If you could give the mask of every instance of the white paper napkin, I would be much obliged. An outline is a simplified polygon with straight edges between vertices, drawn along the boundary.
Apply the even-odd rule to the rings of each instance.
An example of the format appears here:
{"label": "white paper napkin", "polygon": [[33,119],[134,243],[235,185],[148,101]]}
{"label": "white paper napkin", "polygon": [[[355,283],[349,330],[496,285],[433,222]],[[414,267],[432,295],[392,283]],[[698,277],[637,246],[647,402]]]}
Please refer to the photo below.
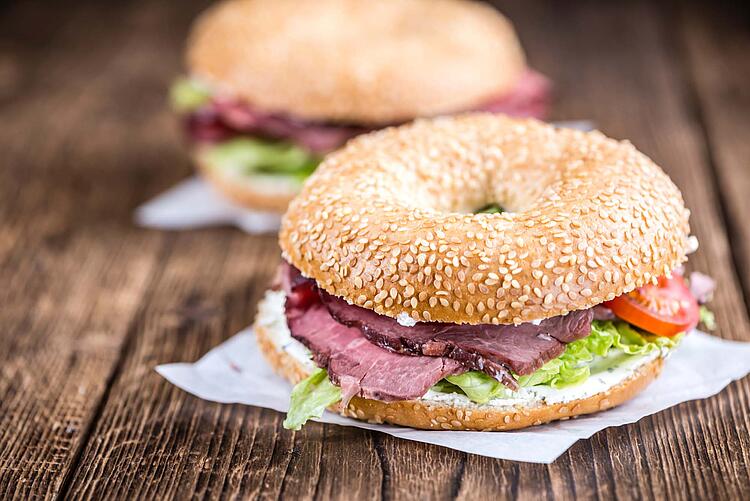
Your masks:
{"label": "white paper napkin", "polygon": [[[176,186],[137,208],[134,217],[136,224],[145,227],[167,230],[183,230],[214,226],[233,225],[250,234],[274,233],[279,229],[281,217],[277,213],[255,211],[235,205],[224,198],[198,175],[181,182]],[[585,120],[554,122],[556,127],[564,127],[587,131],[594,129],[594,123]]]}
{"label": "white paper napkin", "polygon": [[278,213],[255,211],[235,205],[223,197],[198,175],[183,181],[135,210],[135,221],[139,226],[169,230],[182,230],[213,226],[233,225],[250,234],[272,233],[278,231],[281,219]]}
{"label": "white paper napkin", "polygon": [[[644,417],[685,401],[709,397],[719,392],[732,381],[750,374],[750,344],[724,340],[695,330],[684,339],[666,362],[662,375],[636,398],[617,408],[585,417],[509,432],[429,431],[386,425],[370,424],[326,412],[319,421],[379,431],[401,438],[439,445],[470,453],[511,460],[539,463],[551,463],[578,440],[589,437],[604,428],[632,423]],[[195,363],[176,363],[157,366],[156,371],[176,386],[200,398],[221,403],[240,403],[268,408],[283,412],[287,411],[291,385],[275,374],[263,358],[255,342],[252,329],[248,328],[212,350]]]}

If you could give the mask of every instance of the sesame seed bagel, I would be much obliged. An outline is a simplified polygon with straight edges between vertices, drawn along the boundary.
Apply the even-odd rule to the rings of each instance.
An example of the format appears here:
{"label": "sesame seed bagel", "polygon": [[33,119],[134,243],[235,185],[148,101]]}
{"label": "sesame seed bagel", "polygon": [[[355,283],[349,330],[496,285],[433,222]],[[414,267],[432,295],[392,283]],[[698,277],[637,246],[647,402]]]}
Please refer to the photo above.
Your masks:
{"label": "sesame seed bagel", "polygon": [[[499,407],[470,403],[455,405],[448,402],[426,398],[407,401],[385,402],[357,397],[353,397],[345,408],[340,402],[329,409],[345,416],[369,422],[386,423],[423,429],[450,430],[498,431],[518,429],[605,410],[619,405],[637,395],[659,375],[663,366],[663,358],[658,357],[638,367],[630,377],[606,390],[587,397],[565,402],[549,404],[537,402],[521,405]],[[295,384],[309,376],[310,370],[274,343],[274,330],[279,328],[278,324],[264,322],[256,319],[254,330],[257,342],[264,356],[276,373]]]}
{"label": "sesame seed bagel", "polygon": [[219,90],[241,98],[261,109],[290,114],[310,121],[345,122],[375,125],[402,122],[418,116],[427,116],[469,109],[509,92],[525,69],[524,55],[512,26],[503,16],[489,6],[464,0],[233,0],[222,2],[207,10],[197,21],[189,40],[187,62],[190,72]]}
{"label": "sesame seed bagel", "polygon": [[[535,120],[517,120],[490,114],[471,114],[457,117],[426,120],[357,137],[344,148],[328,157],[310,178],[283,218],[279,241],[285,258],[329,293],[391,318],[405,313],[415,320],[478,324],[517,324],[592,307],[668,274],[687,259],[689,213],[676,186],[656,164],[629,143],[609,139],[601,133],[559,129]],[[497,214],[473,214],[476,209],[496,202],[509,212]]]}

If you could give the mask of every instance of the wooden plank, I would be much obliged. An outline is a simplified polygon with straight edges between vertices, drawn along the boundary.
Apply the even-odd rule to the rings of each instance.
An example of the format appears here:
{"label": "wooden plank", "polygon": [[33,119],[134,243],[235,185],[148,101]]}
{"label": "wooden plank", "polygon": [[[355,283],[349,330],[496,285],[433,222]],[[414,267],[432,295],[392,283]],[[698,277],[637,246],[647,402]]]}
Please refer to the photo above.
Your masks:
{"label": "wooden plank", "polygon": [[[235,444],[263,444],[263,454],[244,455],[244,459],[255,466],[249,484],[243,481],[229,486],[244,494],[262,484],[264,471],[286,470],[287,454],[277,454],[274,436],[278,417],[266,411],[237,406],[210,405],[188,396],[163,381],[152,369],[159,362],[194,359],[222,340],[225,332],[242,328],[237,315],[247,318],[252,313],[247,306],[258,294],[246,282],[247,273],[241,262],[254,264],[265,249],[271,249],[272,245],[254,246],[251,252],[240,255],[230,244],[231,236],[221,231],[180,235],[175,239],[171,255],[165,263],[151,300],[134,324],[135,341],[83,457],[81,465],[73,478],[74,485],[66,496],[102,497],[106,495],[137,498],[153,498],[157,495],[187,497],[203,486],[216,485],[216,475],[227,472],[227,458],[246,452]],[[256,428],[246,426],[245,421],[261,415],[263,425]],[[236,256],[232,262],[241,265],[232,270],[226,267],[226,258],[230,253]],[[278,450],[289,450],[288,436],[278,439]],[[85,488],[75,484],[82,477],[86,477]],[[94,462],[88,460],[91,450],[97,451]],[[154,333],[150,338],[140,335],[145,330]],[[181,476],[182,468],[188,468],[190,476]]]}
{"label": "wooden plank", "polygon": [[750,297],[750,225],[746,224],[750,212],[750,176],[750,143],[747,139],[750,126],[750,84],[750,58],[747,53],[750,43],[747,6],[729,2],[699,6],[691,3],[683,6],[681,16],[680,47],[685,51],[689,76],[694,84],[695,97],[710,145],[709,154],[714,167],[723,200],[724,214],[728,223],[731,248],[739,269],[746,300]]}
{"label": "wooden plank", "polygon": [[[173,387],[153,371],[155,364],[178,360],[193,360],[253,321],[255,301],[263,294],[278,262],[279,251],[274,237],[254,238],[230,231],[184,233],[178,236],[149,302],[135,324],[135,341],[118,378],[67,494],[73,498],[99,497],[108,494],[132,498],[188,497],[197,491],[215,497],[222,493],[243,498],[284,494],[294,498],[312,498],[318,489],[341,493],[340,474],[347,471],[356,480],[356,472],[364,463],[377,472],[378,459],[366,432],[313,425],[296,434],[281,429],[281,414],[247,407],[212,404],[198,400]],[[357,494],[356,482],[346,482],[346,495]],[[380,490],[378,477],[371,476],[375,483],[361,486]]]}
{"label": "wooden plank", "polygon": [[[693,210],[691,225],[701,244],[699,252],[691,257],[690,268],[702,270],[717,278],[721,286],[712,305],[721,324],[717,334],[729,338],[750,340],[746,311],[732,265],[731,254],[718,209],[719,199],[713,185],[701,127],[691,106],[690,91],[682,77],[679,56],[669,37],[669,15],[646,3],[538,4],[503,2],[501,8],[516,22],[534,64],[555,79],[557,95],[555,119],[591,118],[604,132],[615,137],[627,138],[662,165],[682,190],[687,203]],[[550,467],[499,462],[472,456],[468,458],[460,496],[472,499],[476,492],[496,492],[497,484],[513,486],[512,493],[522,498],[552,497],[559,498],[587,497],[692,498],[742,498],[750,489],[747,474],[750,420],[747,409],[750,401],[750,383],[746,378],[716,397],[703,401],[686,403],[630,426],[607,430],[577,445]]]}
{"label": "wooden plank", "polygon": [[421,443],[408,442],[383,434],[376,434],[375,438],[385,477],[382,486],[382,498],[387,499],[398,499],[407,496],[412,499],[452,499],[458,494],[466,464],[466,454],[453,450]]}
{"label": "wooden plank", "polygon": [[[143,72],[144,66],[130,61],[118,67],[108,63],[113,56],[109,47],[82,47],[81,35],[114,41],[125,39],[126,29],[115,29],[116,13],[97,8],[78,13],[66,7],[27,3],[8,8],[0,24],[0,101],[3,125],[0,134],[3,167],[0,171],[0,319],[3,332],[0,341],[0,497],[25,499],[55,496],[85,439],[128,334],[129,322],[149,284],[162,239],[159,235],[133,231],[128,224],[134,196],[147,180],[129,167],[154,160],[156,151],[133,126],[136,120],[127,120],[101,108],[123,84],[107,78],[92,79],[103,67],[118,70],[111,78],[123,79],[122,71]],[[90,16],[113,25],[109,31],[95,24]],[[144,112],[143,119],[152,119],[154,115],[139,105],[132,112]]]}
{"label": "wooden plank", "polygon": [[[158,38],[135,38],[130,30],[149,21],[136,6],[113,6],[90,3],[78,10],[62,3],[27,2],[6,7],[0,22],[0,149],[3,153],[0,180],[0,307],[0,445],[0,499],[55,497],[87,438],[130,331],[130,324],[156,271],[165,236],[132,228],[131,211],[145,193],[162,189],[188,169],[162,108],[153,104],[164,100],[164,79],[173,73],[177,61],[155,61],[149,48],[163,37],[176,35],[170,29],[154,32]],[[172,161],[177,169],[161,171],[153,166]],[[141,81],[137,89],[132,87],[133,78]]]}
{"label": "wooden plank", "polygon": [[[290,435],[280,431],[243,449],[239,444],[229,448],[235,456],[242,449],[241,458],[265,456],[265,461],[230,460],[238,472],[244,470],[257,488],[230,490],[243,495],[275,496],[282,493],[302,497],[357,497],[354,493],[380,494],[387,498],[405,494],[450,496],[452,490],[465,499],[492,493],[516,494],[520,497],[620,496],[625,497],[689,497],[717,493],[729,496],[742,492],[741,469],[731,464],[743,464],[742,453],[733,455],[732,449],[745,450],[742,435],[748,424],[741,411],[747,390],[738,391],[734,385],[734,393],[703,403],[690,403],[628,427],[608,431],[577,445],[552,467],[509,463],[460,454],[431,446],[408,443],[386,436],[314,425],[294,435],[294,446],[288,442]],[[726,243],[714,206],[714,193],[700,194],[698,187],[706,174],[698,125],[689,121],[689,111],[678,97],[684,92],[670,59],[672,55],[651,7],[640,4],[634,13],[618,6],[607,6],[596,16],[581,7],[562,12],[547,4],[541,24],[533,6],[517,15],[541,66],[560,82],[559,117],[590,117],[599,121],[608,132],[635,138],[637,144],[665,165],[684,165],[679,172],[670,172],[685,191],[691,205],[702,209],[695,230],[701,238]],[[117,385],[69,493],[83,497],[104,492],[148,496],[190,492],[173,490],[196,475],[175,451],[183,450],[171,443],[148,438],[111,438],[114,429],[121,434],[132,433],[105,423],[127,415],[127,409],[109,410],[133,392],[156,396],[155,401],[191,398],[176,394],[160,395],[153,390],[163,391],[164,382],[151,381],[129,392]],[[727,278],[728,291],[717,296],[723,333],[731,335],[726,326],[747,325],[743,307],[738,302],[731,268],[721,258],[722,245],[704,247],[697,257],[698,267]],[[114,444],[136,440],[123,454],[130,462],[113,468],[119,474],[101,475],[108,467],[93,471]],[[146,478],[161,454],[169,458],[175,475],[158,478],[147,488],[131,480],[121,481],[117,478]],[[161,347],[154,361],[161,361],[168,354],[179,359],[197,357],[200,352],[187,341],[194,338],[190,334],[184,345]],[[560,64],[562,57],[586,44],[577,68]],[[134,369],[154,358],[152,349],[143,349],[130,363]],[[548,37],[557,25],[579,27],[556,36],[554,49],[548,49]],[[155,298],[185,295],[166,283],[158,286]],[[625,31],[632,44],[622,47],[608,35],[615,29]],[[201,439],[176,435],[172,440],[190,444],[191,449],[200,447]],[[167,423],[178,426],[186,417],[175,413],[168,416]],[[739,422],[723,427],[724,414],[733,412]],[[143,328],[137,339],[148,340],[159,333]],[[355,461],[364,461],[366,468],[339,471]],[[609,67],[601,56],[625,62],[622,67]],[[652,46],[661,46],[651,55],[640,60],[640,52]],[[343,441],[327,441],[326,432],[342,433]],[[137,410],[136,422],[141,423],[153,418]],[[132,407],[140,409],[152,401],[142,397]],[[688,475],[658,475],[660,471],[694,472]],[[170,262],[164,278],[180,271]],[[671,136],[666,140],[654,133],[663,129]],[[169,308],[162,303],[150,306],[157,311]],[[702,466],[709,458],[718,460],[707,468]],[[187,246],[193,256],[198,241]],[[642,93],[654,97],[651,101],[640,100]],[[654,120],[650,129],[642,127],[647,120]],[[214,405],[195,402],[198,409]],[[289,452],[302,447],[299,457]],[[189,417],[196,409],[182,409]],[[278,420],[264,425],[278,428]],[[594,23],[595,30],[581,29]],[[152,455],[137,452],[139,446]]]}
{"label": "wooden plank", "polygon": [[[183,235],[169,239],[150,293],[142,299],[144,307],[130,329],[134,336],[128,359],[123,362],[108,402],[75,474],[71,474],[62,496],[185,497],[200,494],[245,498],[280,493],[296,498],[356,496],[361,493],[380,489],[379,461],[368,433],[357,430],[313,425],[296,434],[281,431],[279,413],[254,408],[209,404],[179,392],[152,371],[158,362],[194,359],[252,321],[254,305],[279,260],[275,238],[253,239],[229,229]],[[162,96],[171,77],[175,75],[184,33],[174,38],[175,31],[185,31],[188,21],[203,5],[174,4],[168,7],[149,1],[130,12],[113,14],[113,18],[127,25],[130,35],[126,40],[106,40],[127,61],[134,59],[160,68],[158,86],[149,78],[146,89],[137,85],[127,97],[111,107],[112,111],[127,109],[143,90]],[[161,102],[149,98],[148,107],[159,111],[148,138],[138,137],[134,145],[148,144],[153,147],[175,136],[167,130],[172,121]],[[160,166],[173,177],[184,174],[184,162],[176,157],[173,140],[163,158],[143,167]],[[91,97],[90,103],[105,107],[114,96]],[[343,491],[338,478],[339,472],[351,479]],[[110,144],[112,154],[123,153],[123,146]],[[360,476],[357,471],[363,466],[374,475]],[[172,27],[167,38],[161,30],[164,25]],[[102,29],[111,29],[106,20]],[[146,193],[154,190],[144,185]]]}
{"label": "wooden plank", "polygon": [[[199,4],[144,1],[119,10],[87,3],[46,40],[30,44],[22,75],[51,71],[63,81],[34,78],[30,89],[11,76],[5,87],[0,56],[0,101],[17,121],[0,133],[0,149],[12,151],[12,169],[0,172],[0,249],[0,281],[13,285],[0,293],[0,323],[15,335],[0,337],[0,494],[24,497],[58,493],[65,498],[254,497],[316,499],[489,497],[550,498],[602,497],[743,498],[748,493],[749,382],[736,383],[715,399],[684,404],[633,425],[606,431],[576,445],[551,467],[492,460],[355,429],[313,424],[294,434],[280,429],[281,415],[268,410],[206,403],[175,389],[152,371],[156,363],[194,359],[252,321],[255,306],[279,257],[274,238],[251,238],[228,228],[163,236],[130,228],[128,218],[134,204],[189,172],[160,99],[169,78],[176,70],[184,30]],[[703,245],[691,266],[710,272],[723,284],[715,303],[722,336],[748,339],[747,316],[734,275],[702,134],[667,26],[657,7],[644,3],[626,5],[554,3],[504,3],[503,8],[517,22],[534,64],[554,78],[558,86],[557,118],[593,118],[610,135],[630,138],[670,172],[694,210],[693,226]],[[2,31],[1,45],[38,40],[24,33]],[[88,380],[85,396],[77,395],[76,380]],[[72,438],[55,422],[74,422]],[[79,458],[75,458],[90,422],[91,432]],[[96,407],[111,375],[113,379],[101,408]],[[101,44],[89,49],[91,25]],[[11,88],[12,104],[1,101],[4,88]],[[51,110],[62,114],[63,121],[48,120]],[[0,26],[28,15],[13,13]],[[46,146],[37,148],[37,137],[44,138]],[[125,338],[125,357],[117,362]],[[65,282],[57,275],[77,277]],[[107,184],[118,189],[95,189]]]}

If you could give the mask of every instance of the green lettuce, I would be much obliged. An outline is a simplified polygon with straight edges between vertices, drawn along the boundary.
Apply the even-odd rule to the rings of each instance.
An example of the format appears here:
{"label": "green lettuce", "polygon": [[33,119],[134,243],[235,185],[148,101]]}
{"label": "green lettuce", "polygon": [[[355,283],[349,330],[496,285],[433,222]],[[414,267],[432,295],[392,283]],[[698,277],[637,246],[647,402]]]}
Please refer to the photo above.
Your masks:
{"label": "green lettuce", "polygon": [[281,142],[266,141],[254,138],[235,138],[203,149],[201,154],[206,163],[213,168],[232,171],[242,175],[264,174],[288,176],[302,181],[312,173],[319,163],[319,159],[305,150],[295,145]]}
{"label": "green lettuce", "polygon": [[332,384],[325,369],[319,368],[308,377],[297,384],[292,391],[290,406],[283,424],[284,428],[298,431],[310,418],[319,418],[327,407],[341,400],[341,392],[340,388]]}
{"label": "green lettuce", "polygon": [[179,113],[189,113],[205,105],[211,99],[211,94],[208,88],[194,79],[183,77],[176,80],[172,85],[169,92],[169,98],[172,109]]}
{"label": "green lettuce", "polygon": [[529,375],[518,377],[519,384],[524,387],[540,385],[547,385],[557,389],[581,383],[590,377],[592,373],[600,372],[619,363],[630,356],[642,355],[664,348],[672,348],[679,341],[678,337],[671,338],[651,335],[636,330],[626,322],[594,321],[590,335],[567,345],[564,353],[559,357],[548,362],[540,369]]}
{"label": "green lettuce", "polygon": [[714,313],[704,305],[701,305],[699,310],[700,314],[700,323],[702,323],[707,330],[712,331],[716,329],[716,322]]}
{"label": "green lettuce", "polygon": [[475,213],[479,214],[484,213],[492,214],[496,213],[500,213],[504,212],[503,208],[501,207],[497,204],[493,203],[485,206],[477,210]]}
{"label": "green lettuce", "polygon": [[[582,383],[592,375],[606,370],[617,365],[634,356],[640,356],[664,348],[673,348],[679,341],[681,335],[670,338],[651,335],[637,330],[625,322],[601,321],[593,321],[591,335],[567,345],[564,353],[559,357],[551,360],[532,374],[518,377],[519,386],[524,387],[544,385],[556,388],[562,388]],[[490,376],[482,372],[471,371],[455,376],[449,376],[433,387],[433,391],[445,393],[462,393],[476,403],[485,403],[494,398],[513,395],[506,387]]]}
{"label": "green lettuce", "polygon": [[505,386],[495,379],[482,372],[474,371],[470,371],[459,375],[447,376],[445,379],[451,384],[457,387],[468,397],[473,401],[479,403],[485,403],[494,398],[502,396],[507,396],[509,392]]}

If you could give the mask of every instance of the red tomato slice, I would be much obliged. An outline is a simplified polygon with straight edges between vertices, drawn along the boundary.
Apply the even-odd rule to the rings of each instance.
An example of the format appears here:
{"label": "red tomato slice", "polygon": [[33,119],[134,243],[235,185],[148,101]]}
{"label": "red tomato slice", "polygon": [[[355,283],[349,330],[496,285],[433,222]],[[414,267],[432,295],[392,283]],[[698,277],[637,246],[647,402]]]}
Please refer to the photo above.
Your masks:
{"label": "red tomato slice", "polygon": [[615,314],[626,321],[650,333],[662,336],[673,336],[681,332],[687,332],[696,326],[699,321],[699,307],[697,302],[690,292],[683,278],[677,274],[671,278],[661,277],[658,281],[658,285],[646,285],[603,304]]}

